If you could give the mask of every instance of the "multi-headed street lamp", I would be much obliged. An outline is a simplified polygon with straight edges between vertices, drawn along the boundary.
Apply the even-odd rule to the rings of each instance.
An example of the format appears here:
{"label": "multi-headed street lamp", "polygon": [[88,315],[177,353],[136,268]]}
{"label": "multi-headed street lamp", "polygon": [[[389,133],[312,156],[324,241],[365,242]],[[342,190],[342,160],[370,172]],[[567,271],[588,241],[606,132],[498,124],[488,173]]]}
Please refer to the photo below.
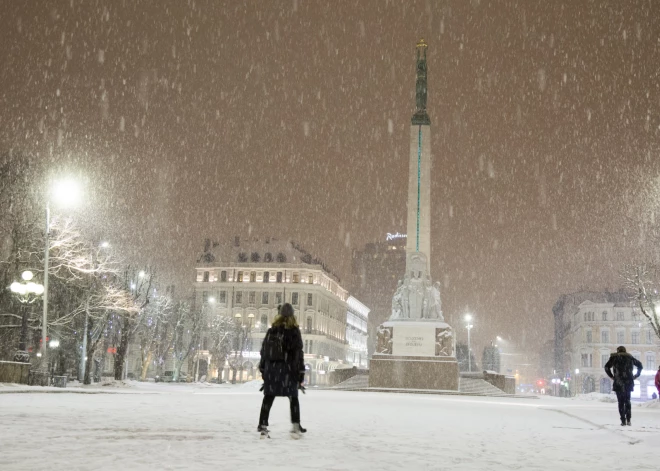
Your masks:
{"label": "multi-headed street lamp", "polygon": [[[10,290],[17,295],[17,297],[22,305],[33,305],[36,300],[44,293],[44,286],[38,283],[33,282],[33,273],[30,271],[24,271],[21,275],[23,282],[13,282],[10,286]],[[14,356],[14,361],[19,362],[29,362],[29,354],[27,350],[27,334],[28,326],[27,309],[23,306],[20,340],[18,349]]]}

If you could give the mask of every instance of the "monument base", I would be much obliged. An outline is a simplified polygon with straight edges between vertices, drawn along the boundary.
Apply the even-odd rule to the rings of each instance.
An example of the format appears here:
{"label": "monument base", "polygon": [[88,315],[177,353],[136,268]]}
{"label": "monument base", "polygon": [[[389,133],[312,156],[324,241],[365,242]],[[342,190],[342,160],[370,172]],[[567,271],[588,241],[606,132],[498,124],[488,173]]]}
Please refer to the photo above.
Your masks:
{"label": "monument base", "polygon": [[399,356],[383,354],[374,354],[370,361],[369,376],[369,387],[380,388],[411,389],[442,390],[458,391],[459,385],[459,372],[458,363],[455,357],[431,357],[409,356]]}

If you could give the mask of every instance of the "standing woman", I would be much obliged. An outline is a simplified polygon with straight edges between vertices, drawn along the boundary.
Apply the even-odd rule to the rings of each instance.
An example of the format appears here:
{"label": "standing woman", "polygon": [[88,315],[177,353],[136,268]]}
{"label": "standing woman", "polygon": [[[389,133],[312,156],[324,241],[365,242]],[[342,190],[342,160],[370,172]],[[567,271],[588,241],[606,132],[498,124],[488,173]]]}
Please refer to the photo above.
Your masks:
{"label": "standing woman", "polygon": [[264,339],[260,353],[261,357],[259,367],[264,383],[264,396],[260,414],[258,430],[261,434],[261,438],[268,438],[268,422],[270,410],[276,396],[288,397],[290,401],[291,420],[292,424],[291,437],[295,439],[300,438],[303,431],[300,426],[300,409],[298,397],[298,389],[304,381],[305,372],[304,365],[303,343],[300,330],[294,314],[294,310],[290,303],[285,303],[280,309]]}

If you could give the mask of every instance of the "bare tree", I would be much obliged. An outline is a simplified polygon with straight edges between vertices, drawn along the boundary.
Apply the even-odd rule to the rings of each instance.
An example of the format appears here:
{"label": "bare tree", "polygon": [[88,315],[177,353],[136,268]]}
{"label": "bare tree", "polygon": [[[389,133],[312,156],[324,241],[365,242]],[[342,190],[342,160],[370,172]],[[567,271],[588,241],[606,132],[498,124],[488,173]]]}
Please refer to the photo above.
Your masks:
{"label": "bare tree", "polygon": [[188,361],[188,372],[192,371],[192,362],[199,347],[203,330],[205,326],[204,317],[205,313],[203,309],[193,309],[187,302],[180,302],[177,307],[177,311],[175,317],[176,321],[174,329],[174,339],[173,346],[175,362],[174,380],[178,381],[182,367],[185,361]]}
{"label": "bare tree", "polygon": [[128,351],[128,347],[137,329],[145,316],[145,307],[149,304],[150,300],[153,295],[153,291],[155,276],[152,270],[140,270],[129,267],[124,271],[123,278],[123,287],[126,292],[130,293],[134,306],[133,310],[120,312],[120,322],[118,328],[114,330],[115,344],[118,345],[114,360],[114,376],[115,380],[122,380],[124,375],[124,364]]}
{"label": "bare tree", "polygon": [[228,358],[232,351],[237,332],[237,324],[234,319],[228,316],[218,315],[211,319],[209,333],[210,349],[213,365],[218,369],[218,380],[221,380],[221,372]]}
{"label": "bare tree", "polygon": [[164,357],[171,348],[173,339],[172,321],[174,309],[174,304],[169,296],[154,296],[154,301],[149,304],[145,309],[145,313],[139,326],[136,334],[139,340],[142,358],[142,365],[140,379],[145,381],[149,366],[155,355],[158,360],[158,365],[162,364]]}
{"label": "bare tree", "polygon": [[660,338],[660,296],[659,292],[660,288],[660,267],[654,264],[642,264],[638,265],[630,265],[626,266],[622,275],[627,289],[631,290],[631,296],[657,337]]}

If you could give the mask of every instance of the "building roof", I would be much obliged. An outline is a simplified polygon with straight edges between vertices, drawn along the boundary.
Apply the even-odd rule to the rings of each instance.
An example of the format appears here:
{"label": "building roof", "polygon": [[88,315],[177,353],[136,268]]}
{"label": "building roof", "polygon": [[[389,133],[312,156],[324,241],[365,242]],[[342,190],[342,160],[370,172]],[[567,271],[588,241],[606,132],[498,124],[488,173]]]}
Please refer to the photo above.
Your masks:
{"label": "building roof", "polygon": [[233,241],[228,241],[223,243],[206,239],[204,250],[197,260],[197,267],[222,266],[229,266],[238,263],[261,263],[310,265],[310,269],[315,265],[321,269],[337,282],[341,282],[340,278],[320,259],[311,254],[299,244],[293,241],[286,241],[273,238],[259,239],[254,238],[242,239],[237,236]]}

